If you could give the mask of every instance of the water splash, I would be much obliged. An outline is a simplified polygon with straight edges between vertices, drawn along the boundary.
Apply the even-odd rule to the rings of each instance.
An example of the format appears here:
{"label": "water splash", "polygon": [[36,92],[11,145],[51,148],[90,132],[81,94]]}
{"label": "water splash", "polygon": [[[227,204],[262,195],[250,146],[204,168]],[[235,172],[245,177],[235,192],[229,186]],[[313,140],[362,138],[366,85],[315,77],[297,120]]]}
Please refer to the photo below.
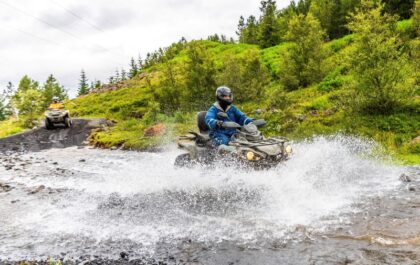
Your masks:
{"label": "water splash", "polygon": [[[0,180],[15,184],[16,189],[6,194],[0,194],[0,258],[42,257],[66,251],[73,255],[87,254],[114,255],[110,249],[121,248],[133,248],[142,253],[152,253],[158,244],[176,242],[185,238],[207,244],[215,244],[226,241],[257,245],[272,240],[289,240],[296,228],[303,226],[307,229],[321,229],[325,224],[324,217],[354,210],[351,206],[360,200],[361,196],[376,196],[398,185],[398,177],[405,169],[383,163],[382,158],[375,155],[375,144],[365,140],[338,135],[333,137],[320,137],[294,144],[294,156],[288,161],[271,170],[256,171],[220,166],[211,169],[204,167],[175,169],[173,163],[179,152],[172,146],[160,153],[133,152],[70,148],[49,150],[25,155],[26,160],[50,160],[50,163],[32,163],[19,172],[1,172]],[[28,195],[28,191],[41,185],[47,187],[39,193]],[[86,250],[80,246],[93,245]],[[17,197],[20,201],[10,205]],[[79,162],[83,158],[87,162]]]}

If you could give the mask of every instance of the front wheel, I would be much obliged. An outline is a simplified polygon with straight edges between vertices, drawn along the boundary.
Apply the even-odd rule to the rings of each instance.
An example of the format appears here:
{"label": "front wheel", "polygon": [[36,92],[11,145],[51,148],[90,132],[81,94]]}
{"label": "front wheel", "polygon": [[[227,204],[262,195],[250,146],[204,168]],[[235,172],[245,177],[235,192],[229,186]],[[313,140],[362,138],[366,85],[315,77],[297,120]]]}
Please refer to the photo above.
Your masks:
{"label": "front wheel", "polygon": [[48,118],[45,118],[45,128],[48,130],[54,129],[54,125],[52,124]]}
{"label": "front wheel", "polygon": [[71,121],[69,117],[65,117],[64,119],[64,123],[66,128],[70,128],[71,126]]}
{"label": "front wheel", "polygon": [[192,163],[191,159],[190,154],[186,153],[187,154],[182,154],[176,157],[174,164],[174,165],[178,167],[182,167],[191,166],[192,164]]}

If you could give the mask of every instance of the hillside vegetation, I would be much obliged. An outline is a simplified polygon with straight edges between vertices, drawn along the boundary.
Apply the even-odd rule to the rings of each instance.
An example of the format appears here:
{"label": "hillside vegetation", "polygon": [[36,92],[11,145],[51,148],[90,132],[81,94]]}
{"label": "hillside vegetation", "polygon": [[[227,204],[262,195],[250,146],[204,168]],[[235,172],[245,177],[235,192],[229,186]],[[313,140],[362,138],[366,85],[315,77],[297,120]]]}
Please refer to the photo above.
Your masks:
{"label": "hillside vegetation", "polygon": [[[95,131],[91,138],[92,144],[108,148],[114,146],[130,149],[148,149],[173,141],[177,136],[190,130],[196,130],[195,115],[197,111],[208,109],[213,102],[215,87],[225,84],[233,89],[235,104],[253,118],[256,109],[262,109],[260,117],[269,121],[262,130],[267,135],[282,135],[297,140],[323,134],[334,134],[339,133],[371,138],[382,144],[390,153],[408,163],[420,164],[420,141],[414,140],[420,133],[419,52],[419,31],[418,0],[411,18],[398,21],[394,15],[383,12],[384,6],[372,1],[365,0],[354,4],[354,13],[349,21],[345,21],[347,30],[322,25],[326,21],[320,21],[315,7],[305,9],[303,5],[306,1],[301,1],[298,11],[282,10],[277,16],[276,21],[287,24],[287,30],[269,42],[263,41],[273,37],[252,34],[253,27],[266,27],[274,1],[263,1],[262,16],[256,25],[253,20],[240,24],[240,42],[236,43],[215,35],[206,40],[186,41],[182,40],[148,55],[145,61],[140,63],[130,78],[114,77],[108,85],[93,86],[89,92],[65,103],[75,117],[103,117],[116,121],[116,126],[105,131]],[[145,137],[144,130],[158,123],[166,124],[166,134]],[[5,135],[3,128],[10,128],[13,121],[0,122],[1,137]],[[22,121],[14,121],[14,125],[22,125]]]}

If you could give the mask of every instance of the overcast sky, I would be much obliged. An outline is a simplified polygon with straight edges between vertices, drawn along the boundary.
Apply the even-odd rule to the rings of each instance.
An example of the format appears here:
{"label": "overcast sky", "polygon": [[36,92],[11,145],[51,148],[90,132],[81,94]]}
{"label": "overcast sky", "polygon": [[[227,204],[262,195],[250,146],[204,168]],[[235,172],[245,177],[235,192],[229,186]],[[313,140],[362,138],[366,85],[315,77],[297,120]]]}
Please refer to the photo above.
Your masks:
{"label": "overcast sky", "polygon": [[[41,83],[45,81],[49,74],[53,74],[73,97],[76,93],[80,71],[84,69],[90,82],[96,79],[103,81],[115,73],[116,69],[127,68],[131,57],[136,57],[140,54],[144,58],[146,53],[167,46],[185,36],[186,40],[205,38],[209,35],[216,33],[236,38],[235,32],[240,15],[259,15],[260,0],[122,0],[118,1],[104,0],[0,0],[0,85],[3,89],[9,80],[16,86],[22,76],[26,74]],[[288,6],[289,0],[277,0],[278,7]]]}

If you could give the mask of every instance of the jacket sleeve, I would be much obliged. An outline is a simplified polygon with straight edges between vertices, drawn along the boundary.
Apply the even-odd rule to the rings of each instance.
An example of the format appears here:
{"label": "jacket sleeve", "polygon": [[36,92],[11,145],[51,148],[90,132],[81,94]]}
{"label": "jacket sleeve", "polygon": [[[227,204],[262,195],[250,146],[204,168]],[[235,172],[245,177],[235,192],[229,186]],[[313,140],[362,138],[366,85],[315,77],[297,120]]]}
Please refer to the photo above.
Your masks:
{"label": "jacket sleeve", "polygon": [[216,129],[217,127],[217,109],[215,107],[211,107],[207,112],[206,116],[205,117],[205,122],[208,127],[208,128],[212,129]]}
{"label": "jacket sleeve", "polygon": [[235,117],[238,122],[238,124],[243,125],[241,126],[248,124],[254,120],[248,117],[237,108],[235,106]]}

